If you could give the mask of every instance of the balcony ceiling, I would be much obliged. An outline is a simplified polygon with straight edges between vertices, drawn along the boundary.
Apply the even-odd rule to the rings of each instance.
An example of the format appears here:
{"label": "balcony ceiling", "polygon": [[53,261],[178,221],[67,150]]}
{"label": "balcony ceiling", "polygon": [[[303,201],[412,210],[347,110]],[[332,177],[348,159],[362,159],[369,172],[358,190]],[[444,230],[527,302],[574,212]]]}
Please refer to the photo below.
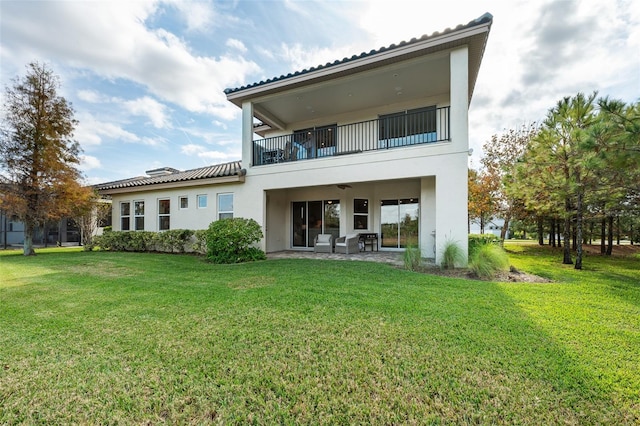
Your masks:
{"label": "balcony ceiling", "polygon": [[255,114],[262,118],[273,117],[288,126],[293,123],[320,120],[324,117],[335,116],[366,109],[448,93],[450,84],[449,59],[448,55],[440,55],[396,63],[382,69],[369,70],[359,74],[325,81],[269,96],[254,103]]}
{"label": "balcony ceiling", "polygon": [[486,14],[465,26],[402,43],[325,65],[243,87],[226,91],[228,100],[240,107],[248,101],[253,104],[254,116],[272,129],[283,129],[295,127],[300,123],[329,124],[333,117],[358,111],[396,104],[406,104],[415,100],[450,93],[450,51],[463,46],[468,46],[469,102],[472,95],[492,21],[491,15]]}

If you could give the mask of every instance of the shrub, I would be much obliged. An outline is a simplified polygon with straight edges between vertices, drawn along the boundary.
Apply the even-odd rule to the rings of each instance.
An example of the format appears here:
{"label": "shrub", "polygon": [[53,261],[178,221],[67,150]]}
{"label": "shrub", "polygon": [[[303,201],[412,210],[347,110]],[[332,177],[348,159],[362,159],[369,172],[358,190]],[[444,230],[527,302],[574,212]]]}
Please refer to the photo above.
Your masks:
{"label": "shrub", "polygon": [[263,236],[260,226],[255,220],[242,218],[229,218],[212,222],[209,227],[206,233],[207,259],[215,263],[239,263],[247,261],[261,260],[266,258],[265,253],[254,247],[253,244],[257,243]]}
{"label": "shrub", "polygon": [[452,269],[463,264],[465,260],[464,252],[457,242],[449,240],[445,243],[442,255],[442,261],[441,266],[445,269]]}
{"label": "shrub", "polygon": [[477,249],[487,244],[500,244],[500,239],[496,236],[492,234],[469,234],[468,239],[468,244],[469,256],[470,258]]}
{"label": "shrub", "polygon": [[155,237],[156,248],[160,251],[185,253],[187,244],[191,239],[194,234],[194,230],[182,229],[176,229],[174,230],[168,230],[157,233]]}
{"label": "shrub", "polygon": [[122,232],[122,234],[128,234],[128,238],[126,236],[125,239],[128,239],[128,245],[125,248],[125,250],[130,251],[141,252],[150,251],[154,248],[155,240],[155,233],[148,231],[137,231],[133,232]]}
{"label": "shrub", "polygon": [[404,251],[403,258],[405,269],[412,271],[416,271],[420,267],[422,259],[421,256],[421,252],[419,248],[415,246],[407,246]]}
{"label": "shrub", "polygon": [[498,272],[508,270],[509,266],[508,256],[502,247],[496,244],[487,243],[475,249],[474,253],[470,257],[470,261],[469,266],[472,272],[482,279],[491,279],[495,277]]}
{"label": "shrub", "polygon": [[207,250],[207,244],[206,240],[207,230],[196,230],[192,239],[192,245],[191,249],[195,252],[201,254],[206,254]]}

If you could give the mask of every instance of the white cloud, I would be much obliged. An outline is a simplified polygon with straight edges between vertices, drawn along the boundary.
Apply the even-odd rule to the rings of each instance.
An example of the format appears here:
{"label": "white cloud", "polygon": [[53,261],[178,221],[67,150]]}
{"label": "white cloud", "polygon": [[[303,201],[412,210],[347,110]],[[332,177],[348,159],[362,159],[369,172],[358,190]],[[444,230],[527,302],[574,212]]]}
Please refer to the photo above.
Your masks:
{"label": "white cloud", "polygon": [[91,103],[96,103],[103,102],[107,101],[106,97],[97,92],[93,90],[80,90],[77,92],[77,96],[80,100]]}
{"label": "white cloud", "polygon": [[150,138],[142,137],[124,129],[119,125],[97,119],[89,114],[81,114],[77,117],[79,122],[75,132],[75,138],[83,147],[101,145],[103,138],[128,143],[140,143],[146,145],[157,145],[162,141]]}
{"label": "white cloud", "polygon": [[181,147],[181,152],[186,155],[195,156],[201,159],[206,160],[218,161],[219,160],[237,160],[241,158],[241,151],[236,151],[224,152],[216,150],[209,150],[205,147],[201,145],[193,144],[186,144]]}
{"label": "white cloud", "polygon": [[200,145],[194,144],[186,144],[181,147],[181,152],[186,155],[195,155],[205,151],[207,149],[206,148]]}
{"label": "white cloud", "polygon": [[192,1],[188,2],[183,0],[165,0],[165,2],[174,6],[185,20],[187,25],[187,29],[191,31],[203,31],[209,28],[213,23],[215,13],[211,3],[204,1]]}
{"label": "white cloud", "polygon": [[101,163],[99,159],[93,156],[82,154],[84,155],[80,155],[80,168],[84,171],[101,168]]}
{"label": "white cloud", "polygon": [[136,115],[148,117],[155,128],[167,128],[171,127],[166,111],[166,106],[147,96],[145,97],[129,101],[124,101],[123,105],[129,113]]}
{"label": "white cloud", "polygon": [[[145,21],[160,10],[160,2],[8,2],[3,4],[3,45],[2,54],[3,64],[8,60],[15,64],[27,63],[32,57],[45,58],[53,57],[69,66],[77,67],[111,80],[120,79],[132,81],[143,87],[160,100],[171,102],[193,112],[205,113],[228,119],[239,114],[238,108],[226,101],[224,89],[246,83],[248,75],[259,72],[260,68],[255,62],[237,57],[219,57],[201,56],[194,54],[184,40],[163,29],[150,29],[145,26]],[[193,7],[199,9],[198,3],[189,2],[183,6],[175,6],[183,11]],[[204,24],[190,21],[194,28]],[[197,12],[188,12],[191,17],[196,16]],[[204,9],[210,9],[208,4]]]}
{"label": "white cloud", "polygon": [[227,40],[226,45],[241,52],[241,53],[245,53],[247,52],[247,48],[246,47],[242,41],[235,39],[231,38]]}

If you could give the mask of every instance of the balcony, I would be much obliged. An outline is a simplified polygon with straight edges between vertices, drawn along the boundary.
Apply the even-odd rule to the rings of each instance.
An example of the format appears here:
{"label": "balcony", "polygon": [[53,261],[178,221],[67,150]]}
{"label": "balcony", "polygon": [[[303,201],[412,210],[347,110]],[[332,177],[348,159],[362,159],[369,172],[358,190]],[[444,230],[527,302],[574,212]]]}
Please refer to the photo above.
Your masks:
{"label": "balcony", "polygon": [[450,116],[449,107],[428,107],[399,113],[382,116],[377,119],[343,125],[330,125],[299,130],[287,135],[261,139],[253,141],[253,166],[257,166],[355,154],[370,151],[386,150],[450,140]]}

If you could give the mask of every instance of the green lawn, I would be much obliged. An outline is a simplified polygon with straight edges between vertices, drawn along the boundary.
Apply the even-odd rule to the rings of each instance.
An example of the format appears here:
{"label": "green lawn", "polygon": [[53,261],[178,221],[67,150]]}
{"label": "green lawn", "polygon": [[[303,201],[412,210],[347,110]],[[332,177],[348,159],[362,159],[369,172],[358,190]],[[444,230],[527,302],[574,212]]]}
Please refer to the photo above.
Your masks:
{"label": "green lawn", "polygon": [[17,252],[0,252],[0,424],[30,423],[154,424],[158,423],[291,424],[640,424],[640,258],[586,257],[583,272],[560,265],[558,253],[520,245],[508,248],[513,266],[553,279],[554,283],[536,284],[479,282],[413,273],[382,264],[313,260],[271,260],[250,264],[223,266],[208,264],[194,256],[103,252],[86,253],[68,249],[54,249],[26,259]]}

